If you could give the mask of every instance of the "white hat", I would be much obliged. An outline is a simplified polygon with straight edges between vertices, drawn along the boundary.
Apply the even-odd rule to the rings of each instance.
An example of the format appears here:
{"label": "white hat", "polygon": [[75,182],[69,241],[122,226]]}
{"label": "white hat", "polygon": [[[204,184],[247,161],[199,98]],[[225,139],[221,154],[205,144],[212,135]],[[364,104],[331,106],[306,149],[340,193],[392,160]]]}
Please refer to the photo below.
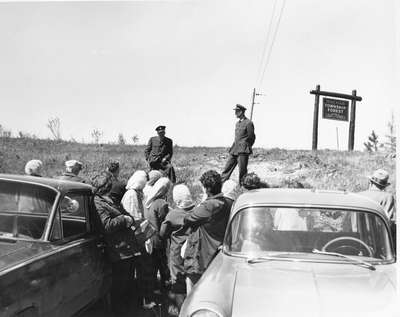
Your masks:
{"label": "white hat", "polygon": [[178,208],[185,209],[195,206],[190,192],[188,187],[183,184],[179,184],[173,187],[173,199]]}
{"label": "white hat", "polygon": [[81,169],[83,165],[80,161],[74,160],[69,160],[65,162],[65,166],[68,168],[72,168],[76,166],[77,165],[81,166],[80,167]]}
{"label": "white hat", "polygon": [[147,180],[147,174],[146,172],[142,170],[137,170],[139,171],[135,171],[134,173],[129,179],[126,186],[126,189],[131,190],[129,189],[143,190],[144,186],[145,187]]}
{"label": "white hat", "polygon": [[25,172],[27,175],[40,176],[41,174],[41,170],[43,165],[42,161],[38,160],[31,160],[27,162],[25,166]]}
{"label": "white hat", "polygon": [[229,179],[223,183],[222,190],[223,196],[224,196],[233,200],[235,200],[237,195],[238,187],[238,183],[237,183],[234,181]]}

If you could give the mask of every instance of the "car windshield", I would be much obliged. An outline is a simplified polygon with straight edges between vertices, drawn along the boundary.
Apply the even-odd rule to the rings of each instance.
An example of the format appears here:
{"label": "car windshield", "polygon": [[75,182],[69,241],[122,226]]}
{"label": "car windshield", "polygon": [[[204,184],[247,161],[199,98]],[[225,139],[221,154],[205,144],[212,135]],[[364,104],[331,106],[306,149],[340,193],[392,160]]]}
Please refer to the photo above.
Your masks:
{"label": "car windshield", "polygon": [[11,238],[39,239],[42,237],[45,226],[56,197],[56,192],[49,188],[38,185],[27,183],[0,180],[0,238]]}
{"label": "car windshield", "polygon": [[288,256],[302,257],[306,256],[321,257],[328,257],[328,252],[352,256],[361,257],[367,260],[391,260],[393,256],[391,252],[389,237],[384,221],[376,214],[360,211],[353,211],[336,209],[308,208],[253,207],[242,210],[235,215],[228,229],[225,243],[227,251],[237,252],[249,257],[254,257],[266,255],[278,255],[284,253]]}

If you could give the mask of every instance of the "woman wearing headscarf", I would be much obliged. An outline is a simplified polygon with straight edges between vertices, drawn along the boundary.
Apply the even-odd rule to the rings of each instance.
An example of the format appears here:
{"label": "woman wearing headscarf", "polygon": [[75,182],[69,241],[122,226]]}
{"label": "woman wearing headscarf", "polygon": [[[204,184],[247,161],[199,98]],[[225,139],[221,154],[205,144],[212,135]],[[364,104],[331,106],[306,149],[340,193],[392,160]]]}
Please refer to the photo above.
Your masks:
{"label": "woman wearing headscarf", "polygon": [[171,288],[172,296],[179,311],[184,299],[186,292],[185,277],[184,273],[183,260],[181,256],[181,249],[187,238],[189,233],[188,231],[178,230],[182,227],[185,216],[189,214],[195,205],[188,187],[182,183],[173,187],[173,200],[176,206],[177,207],[169,212],[161,226],[160,233],[161,238],[165,239],[169,239],[168,264],[171,277]]}
{"label": "woman wearing headscarf", "polygon": [[144,188],[143,187],[144,200],[146,200],[150,193],[152,188],[157,181],[162,177],[163,177],[163,173],[158,170],[152,170],[148,172],[148,180]]}
{"label": "woman wearing headscarf", "polygon": [[43,164],[41,160],[34,159],[27,162],[25,166],[25,174],[30,176],[34,176],[41,177]]}
{"label": "woman wearing headscarf", "polygon": [[144,218],[143,197],[143,188],[145,187],[147,180],[147,172],[140,170],[134,173],[130,178],[126,186],[127,190],[124,195],[121,202],[125,210],[136,220],[140,220]]}
{"label": "woman wearing headscarf", "polygon": [[110,191],[112,187],[112,178],[106,172],[96,176],[92,179],[92,185],[94,188],[94,201],[101,223],[105,235],[106,249],[106,253],[112,265],[112,274],[111,303],[114,311],[119,312],[126,310],[128,301],[126,297],[129,284],[132,278],[132,266],[133,258],[137,250],[137,246],[135,242],[134,231],[129,228],[134,224],[134,220],[132,216],[124,210],[120,204],[116,204],[110,197]]}
{"label": "woman wearing headscarf", "polygon": [[[28,191],[22,187],[16,199],[18,208],[19,211],[28,212],[35,212],[50,213],[54,201],[54,197],[53,197],[35,186]],[[43,165],[42,161],[38,160],[31,160],[26,163],[25,168],[25,173],[27,176],[42,177],[42,169]]]}
{"label": "woman wearing headscarf", "polygon": [[145,278],[144,283],[147,288],[144,295],[145,302],[143,307],[152,306],[152,299],[153,291],[155,290],[157,281],[157,272],[160,271],[161,281],[161,286],[164,287],[169,278],[169,275],[166,256],[166,243],[161,238],[159,234],[162,222],[163,222],[169,210],[168,204],[166,200],[171,184],[170,180],[165,177],[161,177],[154,185],[145,203],[144,216],[156,230],[158,232],[146,242],[147,255],[143,255],[142,259],[143,271],[139,274]]}

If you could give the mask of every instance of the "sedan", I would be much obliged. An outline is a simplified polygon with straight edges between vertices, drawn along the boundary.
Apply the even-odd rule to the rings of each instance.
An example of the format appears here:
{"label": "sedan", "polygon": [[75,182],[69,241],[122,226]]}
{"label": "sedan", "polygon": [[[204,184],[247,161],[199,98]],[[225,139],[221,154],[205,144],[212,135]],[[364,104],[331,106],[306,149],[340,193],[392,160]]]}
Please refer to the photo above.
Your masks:
{"label": "sedan", "polygon": [[390,223],[381,207],[373,201],[359,195],[347,192],[300,189],[259,189],[242,194],[236,201],[232,209],[223,244],[204,274],[185,300],[180,313],[181,317],[191,317],[266,316],[270,317],[297,316],[317,317],[358,316],[399,316],[396,288],[396,276],[394,244],[390,232]]}
{"label": "sedan", "polygon": [[1,174],[0,179],[0,316],[70,316],[80,312],[99,299],[105,298],[109,291],[111,282],[111,269],[104,253],[105,245],[102,240],[98,217],[94,206],[91,186],[79,183],[45,178]]}

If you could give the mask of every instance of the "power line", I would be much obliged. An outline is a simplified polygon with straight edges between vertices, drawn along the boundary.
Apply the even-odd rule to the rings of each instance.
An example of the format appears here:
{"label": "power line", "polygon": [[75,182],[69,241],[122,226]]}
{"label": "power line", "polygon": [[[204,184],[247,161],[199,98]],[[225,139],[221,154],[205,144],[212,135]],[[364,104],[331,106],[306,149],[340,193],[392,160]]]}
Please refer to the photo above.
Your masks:
{"label": "power line", "polygon": [[272,28],[273,16],[274,18],[276,8],[277,0],[275,0],[273,6],[273,8],[271,14],[270,21],[268,26],[267,33],[263,48],[263,52],[262,53],[257,75],[256,80],[257,85],[259,85],[259,81],[261,73],[261,70],[264,63],[265,57],[265,55],[267,51],[267,46],[269,42],[271,30]]}
{"label": "power line", "polygon": [[279,28],[281,20],[286,2],[286,0],[283,0],[283,2],[279,15],[276,28],[273,36],[271,46],[270,44],[269,50],[267,56],[266,63],[265,63],[261,78],[259,82],[259,86],[261,86],[262,83],[264,78],[267,67],[268,67],[272,51],[272,49],[274,45]]}

